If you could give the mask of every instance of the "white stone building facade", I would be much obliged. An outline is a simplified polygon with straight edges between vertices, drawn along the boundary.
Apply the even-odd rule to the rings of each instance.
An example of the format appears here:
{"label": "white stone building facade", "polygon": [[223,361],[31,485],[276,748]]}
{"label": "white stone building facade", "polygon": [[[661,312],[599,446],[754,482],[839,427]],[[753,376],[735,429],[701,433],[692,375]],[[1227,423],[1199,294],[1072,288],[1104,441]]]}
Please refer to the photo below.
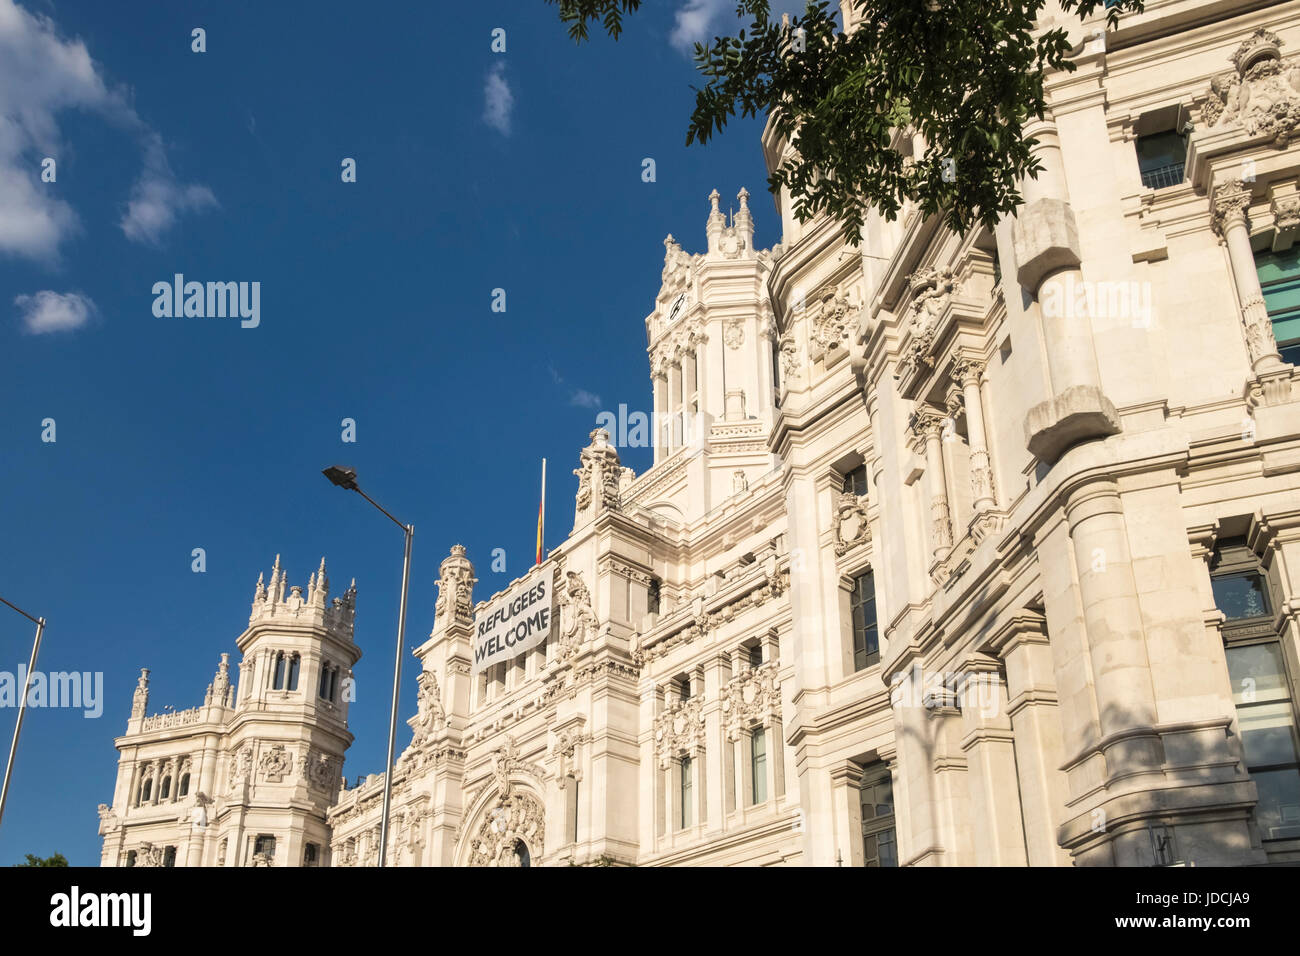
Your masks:
{"label": "white stone building facade", "polygon": [[[1016,216],[961,237],[907,206],[895,221],[870,216],[855,248],[831,221],[800,222],[780,194],[781,245],[758,251],[747,192],[729,219],[711,195],[703,252],[690,254],[668,237],[660,291],[646,320],[653,417],[602,421],[579,456],[573,532],[547,556],[558,619],[549,643],[476,674],[474,662],[475,568],[460,546],[442,563],[432,634],[418,649],[420,708],[395,773],[389,860],[393,865],[1251,865],[1300,861],[1300,245],[1300,18],[1293,3],[1155,2],[1099,40],[1100,23],[1067,23],[1079,44],[1076,72],[1047,77],[1049,117],[1032,128],[1044,167]],[[377,774],[324,800],[323,820],[295,810],[334,866],[375,862],[384,779]],[[109,820],[129,828],[140,763],[159,758],[137,728],[119,741],[124,763]],[[618,454],[643,436],[654,445],[654,466],[634,476]],[[771,169],[791,148],[769,129],[762,144]],[[926,151],[921,136],[899,129],[895,146],[909,157]],[[127,845],[107,832],[105,863]],[[316,715],[301,714],[305,734],[323,733]]]}

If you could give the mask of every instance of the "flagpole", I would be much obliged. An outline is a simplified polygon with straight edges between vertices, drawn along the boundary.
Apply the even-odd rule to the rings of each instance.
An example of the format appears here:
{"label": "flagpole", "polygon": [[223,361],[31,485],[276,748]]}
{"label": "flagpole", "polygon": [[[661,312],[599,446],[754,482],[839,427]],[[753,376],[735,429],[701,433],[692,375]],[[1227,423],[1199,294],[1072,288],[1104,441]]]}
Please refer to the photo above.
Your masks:
{"label": "flagpole", "polygon": [[541,495],[539,518],[539,542],[537,560],[539,566],[545,556],[544,537],[546,490],[546,458],[542,459],[542,472]]}

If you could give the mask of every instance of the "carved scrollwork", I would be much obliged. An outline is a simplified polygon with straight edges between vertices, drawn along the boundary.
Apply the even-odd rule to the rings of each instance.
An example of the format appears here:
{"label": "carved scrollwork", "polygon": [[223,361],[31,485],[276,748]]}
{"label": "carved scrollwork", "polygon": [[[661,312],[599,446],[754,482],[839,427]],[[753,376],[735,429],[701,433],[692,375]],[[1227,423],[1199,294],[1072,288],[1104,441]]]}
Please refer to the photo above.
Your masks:
{"label": "carved scrollwork", "polygon": [[835,520],[835,553],[841,556],[854,547],[870,540],[870,530],[868,516],[868,499],[866,495],[859,496],[849,492],[843,492],[838,495]]}
{"label": "carved scrollwork", "polygon": [[1281,60],[1279,48],[1284,43],[1271,31],[1261,28],[1241,43],[1230,59],[1235,69],[1212,78],[1210,93],[1203,110],[1203,117],[1211,127],[1240,124],[1248,135],[1266,134],[1277,148],[1286,148],[1300,123],[1300,69]]}
{"label": "carved scrollwork", "polygon": [[756,668],[745,668],[724,687],[721,694],[721,704],[728,740],[737,740],[744,729],[757,724],[769,726],[773,718],[779,719],[781,715],[781,698],[778,674],[778,661],[769,661]]}
{"label": "carved scrollwork", "polygon": [[694,757],[704,746],[704,717],[702,709],[702,697],[697,696],[684,701],[677,699],[670,700],[666,708],[655,718],[654,729],[657,755],[662,768],[668,768],[674,760],[683,755]]}

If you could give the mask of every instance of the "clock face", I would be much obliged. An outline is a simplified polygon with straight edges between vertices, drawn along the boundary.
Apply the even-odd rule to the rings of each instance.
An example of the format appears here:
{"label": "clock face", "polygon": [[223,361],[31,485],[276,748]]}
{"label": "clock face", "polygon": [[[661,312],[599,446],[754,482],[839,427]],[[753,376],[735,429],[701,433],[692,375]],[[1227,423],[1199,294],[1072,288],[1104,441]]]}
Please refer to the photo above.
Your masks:
{"label": "clock face", "polygon": [[678,319],[685,305],[687,296],[683,291],[673,302],[666,320],[666,324],[672,324]]}

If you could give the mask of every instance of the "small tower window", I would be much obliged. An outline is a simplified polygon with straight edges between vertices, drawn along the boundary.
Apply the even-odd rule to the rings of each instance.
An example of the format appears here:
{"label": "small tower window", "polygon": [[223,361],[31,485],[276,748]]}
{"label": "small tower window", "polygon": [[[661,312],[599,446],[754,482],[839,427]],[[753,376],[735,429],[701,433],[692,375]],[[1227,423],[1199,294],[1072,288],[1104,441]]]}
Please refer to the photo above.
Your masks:
{"label": "small tower window", "polygon": [[845,474],[843,486],[843,492],[861,497],[867,494],[867,472],[866,465],[862,464]]}
{"label": "small tower window", "polygon": [[304,848],[303,866],[308,867],[315,867],[319,865],[319,846],[314,843],[307,843]]}
{"label": "small tower window", "polygon": [[159,800],[165,800],[169,798],[171,789],[171,776],[167,776],[163,778],[160,789]]}
{"label": "small tower window", "polygon": [[277,652],[275,659],[275,664],[273,680],[273,689],[280,690],[284,688],[286,672],[286,664],[284,652]]}
{"label": "small tower window", "polygon": [[661,603],[661,581],[656,578],[651,580],[647,590],[647,613],[656,615],[660,613]]}
{"label": "small tower window", "polygon": [[135,867],[137,860],[137,851],[131,850],[126,854],[125,867]]}
{"label": "small tower window", "polygon": [[167,846],[164,851],[163,864],[164,867],[172,867],[176,866],[177,850],[176,846]]}
{"label": "small tower window", "polygon": [[184,797],[188,795],[190,783],[190,774],[186,772],[180,779],[178,794],[179,797]]}
{"label": "small tower window", "polygon": [[291,656],[289,663],[288,690],[292,691],[296,691],[298,687],[301,659],[299,654],[296,653]]}
{"label": "small tower window", "polygon": [[141,789],[140,800],[141,803],[146,803],[150,801],[152,792],[152,780],[150,779],[145,781]]}
{"label": "small tower window", "polygon": [[254,856],[262,855],[269,859],[273,859],[275,854],[276,842],[275,836],[262,834],[257,836],[254,842]]}
{"label": "small tower window", "polygon": [[756,641],[747,647],[746,652],[747,660],[751,668],[758,668],[763,662],[763,652],[761,643]]}

